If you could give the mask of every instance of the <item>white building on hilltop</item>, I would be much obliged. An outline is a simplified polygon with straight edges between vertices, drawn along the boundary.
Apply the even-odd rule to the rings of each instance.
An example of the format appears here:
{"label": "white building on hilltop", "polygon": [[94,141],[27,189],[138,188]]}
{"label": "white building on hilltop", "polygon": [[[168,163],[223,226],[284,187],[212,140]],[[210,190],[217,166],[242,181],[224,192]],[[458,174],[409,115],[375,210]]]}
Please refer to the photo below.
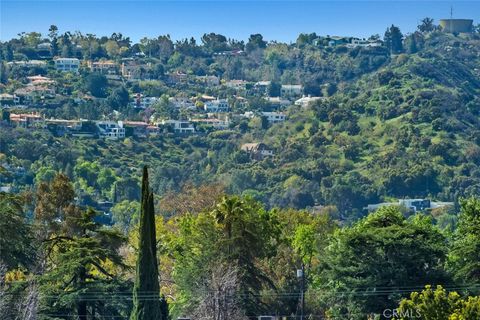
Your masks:
{"label": "white building on hilltop", "polygon": [[183,120],[162,120],[161,125],[163,126],[167,126],[171,127],[174,132],[177,133],[184,133],[182,134],[189,133],[195,133],[195,129],[193,124],[189,121]]}
{"label": "white building on hilltop", "polygon": [[266,117],[269,123],[273,123],[282,122],[286,120],[286,114],[281,112],[261,112],[262,116]]}
{"label": "white building on hilltop", "polygon": [[382,207],[389,206],[397,206],[405,208],[410,211],[413,212],[421,211],[452,206],[455,204],[452,202],[434,202],[430,200],[426,199],[401,199],[396,202],[387,202],[375,204],[369,204],[367,207],[363,208],[369,212],[375,211]]}
{"label": "white building on hilltop", "polygon": [[281,96],[284,97],[288,97],[301,96],[303,92],[303,86],[301,85],[281,85]]}
{"label": "white building on hilltop", "polygon": [[56,69],[63,72],[78,72],[80,64],[80,63],[79,59],[75,58],[55,58],[54,61]]}
{"label": "white building on hilltop", "polygon": [[322,97],[313,97],[309,95],[308,96],[304,96],[301,98],[295,101],[295,105],[303,107],[307,107],[308,106],[312,103],[317,101],[320,100],[325,99]]}
{"label": "white building on hilltop", "polygon": [[116,139],[125,138],[125,129],[123,126],[123,122],[119,121],[120,122],[110,121],[96,121],[95,123],[99,131],[100,136],[103,137],[110,139]]}
{"label": "white building on hilltop", "polygon": [[204,106],[204,110],[209,113],[226,112],[230,111],[229,110],[229,105],[226,99],[217,99],[215,100],[206,102]]}

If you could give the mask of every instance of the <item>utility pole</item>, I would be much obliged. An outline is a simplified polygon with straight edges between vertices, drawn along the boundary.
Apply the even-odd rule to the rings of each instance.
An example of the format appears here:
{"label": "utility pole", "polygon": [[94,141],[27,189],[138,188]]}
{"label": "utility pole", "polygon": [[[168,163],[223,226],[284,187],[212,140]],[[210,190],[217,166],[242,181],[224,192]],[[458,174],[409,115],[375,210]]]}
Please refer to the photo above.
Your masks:
{"label": "utility pole", "polygon": [[305,300],[304,294],[305,292],[305,271],[304,264],[302,261],[301,269],[297,269],[297,278],[299,278],[301,282],[301,293],[300,291],[301,307],[300,320],[304,320]]}

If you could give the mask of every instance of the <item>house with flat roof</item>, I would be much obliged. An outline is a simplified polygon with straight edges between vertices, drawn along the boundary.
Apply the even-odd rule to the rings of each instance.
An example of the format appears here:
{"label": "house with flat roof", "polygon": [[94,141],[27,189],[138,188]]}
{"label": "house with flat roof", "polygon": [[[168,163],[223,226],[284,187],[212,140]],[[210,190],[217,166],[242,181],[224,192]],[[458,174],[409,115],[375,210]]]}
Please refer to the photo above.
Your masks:
{"label": "house with flat roof", "polygon": [[281,85],[281,96],[284,97],[290,97],[301,96],[303,92],[303,86],[298,84],[299,85]]}
{"label": "house with flat roof", "polygon": [[205,102],[204,106],[204,110],[209,113],[215,113],[228,112],[229,110],[229,105],[227,100],[225,99],[216,99],[216,100]]}
{"label": "house with flat roof", "polygon": [[43,125],[44,121],[43,117],[38,113],[20,113],[22,114],[11,113],[9,116],[10,123],[11,123],[16,126],[26,128],[41,126]]}
{"label": "house with flat roof", "polygon": [[278,122],[282,122],[286,120],[286,114],[282,112],[261,112],[261,115],[267,119],[270,124],[276,123]]}
{"label": "house with flat roof", "polygon": [[196,109],[195,103],[194,103],[192,99],[185,97],[170,97],[168,100],[175,108],[180,109],[188,109],[192,110]]}
{"label": "house with flat roof", "polygon": [[57,58],[55,59],[54,60],[55,67],[58,71],[65,72],[72,72],[77,73],[79,70],[80,64],[80,60],[76,58]]}
{"label": "house with flat roof", "polygon": [[386,202],[375,204],[370,204],[365,207],[364,206],[364,210],[371,212],[375,211],[382,207],[389,206],[396,206],[404,208],[411,212],[415,212],[445,207],[449,206],[453,206],[455,204],[452,202],[435,202],[428,199],[399,199],[398,202]]}
{"label": "house with flat roof", "polygon": [[188,134],[195,133],[195,129],[193,124],[189,121],[185,120],[173,120],[169,119],[171,120],[162,120],[160,124],[160,125],[171,129],[174,133],[183,134]]}
{"label": "house with flat roof", "polygon": [[96,61],[98,62],[89,61],[88,64],[89,67],[92,72],[100,73],[106,75],[114,75],[118,74],[118,66],[115,62],[110,60],[105,60],[107,61]]}
{"label": "house with flat roof", "polygon": [[298,106],[305,107],[309,106],[311,103],[324,99],[323,97],[317,97],[309,95],[307,96],[303,96],[300,99],[296,100],[294,104]]}
{"label": "house with flat roof", "polygon": [[104,137],[108,139],[116,139],[125,138],[125,127],[124,129],[123,124],[121,121],[117,122],[113,121],[96,121],[95,123],[99,131],[99,133],[100,137]]}
{"label": "house with flat roof", "polygon": [[135,108],[141,109],[145,109],[150,107],[158,101],[160,99],[157,97],[152,97],[144,96],[139,93],[134,96],[133,100],[134,101],[129,104]]}
{"label": "house with flat roof", "polygon": [[228,117],[227,116],[225,120],[223,120],[215,118],[203,118],[205,119],[200,118],[194,119],[190,119],[191,122],[195,124],[209,126],[214,128],[215,129],[221,130],[228,129],[230,124]]}

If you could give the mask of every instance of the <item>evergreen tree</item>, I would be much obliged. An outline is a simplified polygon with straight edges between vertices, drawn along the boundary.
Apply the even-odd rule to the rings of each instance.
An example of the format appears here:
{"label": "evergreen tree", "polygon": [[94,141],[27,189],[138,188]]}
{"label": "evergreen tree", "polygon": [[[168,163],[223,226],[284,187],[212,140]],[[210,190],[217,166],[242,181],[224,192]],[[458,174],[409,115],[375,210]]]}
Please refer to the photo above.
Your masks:
{"label": "evergreen tree", "polygon": [[398,27],[397,27],[393,25],[391,27],[387,28],[387,29],[384,35],[384,40],[385,46],[389,49],[392,54],[397,54],[402,52],[403,50],[403,35]]}
{"label": "evergreen tree", "polygon": [[413,34],[409,37],[409,41],[408,52],[412,54],[418,52],[418,48],[416,39],[415,34]]}
{"label": "evergreen tree", "polygon": [[158,277],[158,265],[156,255],[156,240],[155,221],[153,199],[153,193],[150,191],[148,179],[148,170],[145,165],[143,171],[141,209],[139,233],[139,245],[136,269],[136,276],[133,297],[134,305],[130,320],[162,320],[162,309],[160,301],[160,293]]}
{"label": "evergreen tree", "polygon": [[451,249],[449,253],[448,266],[457,281],[462,284],[477,285],[480,283],[480,265],[479,261],[480,243],[480,199],[474,198],[470,198],[461,200],[461,212],[459,216],[458,227],[455,232]]}
{"label": "evergreen tree", "polygon": [[[73,316],[79,320],[85,320],[98,317],[114,318],[126,316],[130,307],[125,294],[120,296],[120,292],[127,293],[128,286],[118,278],[118,270],[124,266],[118,250],[125,240],[118,231],[104,227],[95,221],[98,217],[96,212],[92,208],[84,210],[73,203],[75,196],[72,185],[67,177],[59,173],[50,183],[43,183],[39,185],[36,196],[35,221],[34,228],[37,239],[41,241],[43,250],[39,255],[41,261],[37,262],[40,268],[45,270],[39,278],[39,287],[41,294],[39,304],[40,312],[56,318],[66,315]],[[114,299],[108,299],[112,294],[116,294]]]}

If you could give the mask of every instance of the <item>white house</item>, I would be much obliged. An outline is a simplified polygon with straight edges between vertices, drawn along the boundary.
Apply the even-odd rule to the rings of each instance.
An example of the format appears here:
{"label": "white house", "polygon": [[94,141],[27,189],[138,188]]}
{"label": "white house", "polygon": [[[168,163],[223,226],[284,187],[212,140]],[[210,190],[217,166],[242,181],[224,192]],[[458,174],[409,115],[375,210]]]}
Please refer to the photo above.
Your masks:
{"label": "white house", "polygon": [[78,72],[80,64],[80,63],[79,59],[75,58],[55,58],[54,61],[56,69],[63,72]]}
{"label": "white house", "polygon": [[363,208],[369,212],[375,211],[382,207],[387,206],[397,206],[405,208],[410,211],[414,212],[451,206],[455,204],[452,202],[434,202],[430,200],[426,199],[401,199],[396,202],[387,202],[375,204],[370,204],[366,207]]}
{"label": "white house", "polygon": [[262,116],[266,117],[269,123],[283,122],[286,118],[286,116],[284,113],[280,112],[262,112]]}
{"label": "white house", "polygon": [[175,108],[182,109],[194,109],[196,108],[195,104],[190,98],[184,97],[171,97],[170,96],[169,101]]}
{"label": "white house", "polygon": [[302,85],[282,85],[281,88],[281,96],[284,97],[301,96],[303,91],[303,89]]}
{"label": "white house", "polygon": [[306,107],[312,103],[319,100],[323,99],[323,97],[313,97],[309,95],[308,96],[304,96],[301,98],[295,101],[295,105],[303,107]]}
{"label": "white house", "polygon": [[[261,116],[265,117],[268,121],[270,123],[282,122],[286,120],[286,116],[284,113],[280,112],[261,112],[260,115]],[[246,118],[251,119],[255,117],[257,115],[258,117],[258,112],[257,114],[251,111],[247,111],[242,114],[239,116]]]}
{"label": "white house", "polygon": [[125,129],[123,126],[123,122],[119,121],[120,122],[110,121],[96,121],[95,123],[99,131],[101,137],[104,137],[110,139],[114,139],[125,138]]}
{"label": "white house", "polygon": [[161,125],[164,126],[171,126],[175,133],[194,133],[195,131],[194,125],[189,121],[181,120],[162,120]]}
{"label": "white house", "polygon": [[383,44],[384,43],[380,40],[375,40],[371,39],[367,40],[365,39],[353,38],[350,43],[349,42],[346,46],[350,48],[361,47],[381,47]]}
{"label": "white house", "polygon": [[103,74],[114,75],[118,73],[118,65],[113,61],[102,61],[94,62],[90,61],[88,64],[92,72],[97,72]]}
{"label": "white house", "polygon": [[234,79],[233,80],[229,80],[224,83],[225,86],[231,88],[239,90],[245,89],[248,82],[244,80],[240,80]]}
{"label": "white house", "polygon": [[275,108],[282,108],[290,105],[291,103],[291,101],[287,99],[279,97],[266,97],[265,99]]}
{"label": "white house", "polygon": [[230,124],[230,121],[227,116],[226,119],[223,120],[215,118],[195,119],[190,119],[191,122],[197,124],[201,124],[213,127],[215,129],[221,130],[228,129],[228,128]]}
{"label": "white house", "polygon": [[46,62],[41,60],[30,60],[26,61],[16,61],[8,62],[7,65],[10,66],[14,66],[16,65],[28,67],[39,67],[46,66]]}
{"label": "white house", "polygon": [[138,94],[134,97],[134,102],[133,100],[132,104],[134,108],[145,109],[150,107],[160,99],[157,97],[145,97],[139,94]]}
{"label": "white house", "polygon": [[229,105],[226,99],[217,99],[215,100],[206,102],[204,105],[204,110],[207,112],[217,113],[218,112],[228,112],[229,110]]}

